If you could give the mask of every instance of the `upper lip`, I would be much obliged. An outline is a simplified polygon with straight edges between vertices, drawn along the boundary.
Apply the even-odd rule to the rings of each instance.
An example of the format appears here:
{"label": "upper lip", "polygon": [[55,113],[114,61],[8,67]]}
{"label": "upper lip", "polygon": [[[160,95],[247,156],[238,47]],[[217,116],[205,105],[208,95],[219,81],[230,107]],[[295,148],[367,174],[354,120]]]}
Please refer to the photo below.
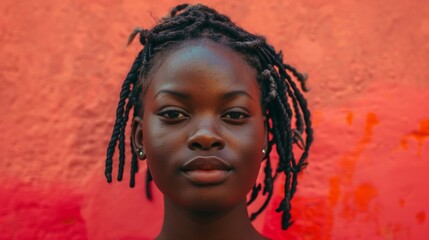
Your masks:
{"label": "upper lip", "polygon": [[227,171],[232,169],[232,166],[222,159],[214,156],[198,156],[188,161],[182,166],[181,170],[184,171],[188,171],[203,170],[207,171],[214,170],[223,170]]}

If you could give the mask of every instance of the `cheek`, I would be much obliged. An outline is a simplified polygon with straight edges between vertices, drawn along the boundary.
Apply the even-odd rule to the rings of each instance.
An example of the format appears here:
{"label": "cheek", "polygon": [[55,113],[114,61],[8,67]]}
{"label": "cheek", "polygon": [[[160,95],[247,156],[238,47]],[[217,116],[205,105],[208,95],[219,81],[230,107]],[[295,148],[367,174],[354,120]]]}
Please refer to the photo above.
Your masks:
{"label": "cheek", "polygon": [[261,160],[263,156],[262,150],[265,146],[265,142],[266,134],[264,126],[264,123],[262,119],[257,119],[249,125],[249,127],[243,129],[239,132],[232,132],[231,134],[234,139],[233,143],[236,145],[231,148],[239,149],[248,158]]}
{"label": "cheek", "polygon": [[172,131],[169,127],[168,129],[161,124],[157,116],[151,115],[153,116],[147,116],[143,121],[143,144],[147,155],[154,155],[158,154],[165,155],[174,149],[178,143],[177,139],[178,135],[177,131]]}
{"label": "cheek", "polygon": [[238,180],[238,185],[241,185],[243,192],[247,193],[251,189],[255,182],[257,178],[261,165],[264,154],[263,155],[262,150],[265,146],[265,139],[266,135],[262,119],[256,123],[250,128],[238,135],[238,138],[235,134],[236,140],[236,146],[233,146],[233,148],[238,149],[237,153],[241,154],[238,158],[240,162],[237,166]]}
{"label": "cheek", "polygon": [[147,163],[152,176],[157,186],[163,191],[165,187],[169,186],[178,173],[177,168],[178,163],[174,158],[183,144],[183,139],[180,138],[179,130],[171,130],[171,127],[168,128],[160,123],[159,119],[154,115],[148,115],[143,121],[143,141],[147,159]]}

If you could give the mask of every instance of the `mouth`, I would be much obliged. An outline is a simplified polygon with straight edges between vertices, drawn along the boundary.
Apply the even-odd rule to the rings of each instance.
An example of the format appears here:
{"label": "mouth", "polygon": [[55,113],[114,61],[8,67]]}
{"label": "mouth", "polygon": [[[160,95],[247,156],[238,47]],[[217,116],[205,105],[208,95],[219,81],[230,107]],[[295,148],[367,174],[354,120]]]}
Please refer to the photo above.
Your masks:
{"label": "mouth", "polygon": [[197,185],[210,185],[219,184],[223,182],[227,179],[229,175],[232,170],[232,166],[225,161],[217,157],[211,156],[207,157],[203,157],[199,156],[199,157],[194,158],[185,163],[181,169],[182,173],[193,183]]}

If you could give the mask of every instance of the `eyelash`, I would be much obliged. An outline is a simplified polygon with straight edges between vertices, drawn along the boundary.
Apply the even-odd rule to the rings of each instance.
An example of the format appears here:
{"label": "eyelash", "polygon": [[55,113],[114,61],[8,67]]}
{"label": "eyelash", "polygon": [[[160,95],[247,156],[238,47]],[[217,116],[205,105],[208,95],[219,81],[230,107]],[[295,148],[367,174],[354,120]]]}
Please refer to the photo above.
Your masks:
{"label": "eyelash", "polygon": [[[234,108],[229,110],[221,116],[224,118],[229,115],[231,117],[226,118],[227,120],[232,121],[241,121],[250,117],[250,115],[246,112],[243,110],[235,108],[234,110]],[[237,118],[233,118],[231,114],[239,114],[241,115]]]}
{"label": "eyelash", "polygon": [[[175,122],[183,120],[187,117],[188,117],[187,114],[180,110],[176,109],[165,109],[158,113],[158,115],[164,119],[164,120],[172,122]],[[178,114],[180,115],[175,117],[169,116],[167,115],[169,114]]]}
{"label": "eyelash", "polygon": [[[189,117],[184,111],[177,109],[164,109],[158,113],[158,117],[159,115],[165,122],[173,124],[178,123],[184,120]],[[243,123],[244,120],[250,117],[250,115],[245,111],[240,109],[234,108],[227,110],[224,114],[220,115],[222,119],[228,122],[235,124]],[[235,117],[231,114],[239,114],[238,119],[236,115]],[[171,116],[171,114],[173,114],[176,116]]]}

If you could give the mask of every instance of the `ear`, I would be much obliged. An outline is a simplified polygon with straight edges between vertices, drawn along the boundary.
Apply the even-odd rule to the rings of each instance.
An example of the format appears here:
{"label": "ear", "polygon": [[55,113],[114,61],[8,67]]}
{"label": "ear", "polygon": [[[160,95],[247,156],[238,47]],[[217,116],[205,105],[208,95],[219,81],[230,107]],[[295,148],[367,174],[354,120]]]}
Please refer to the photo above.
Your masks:
{"label": "ear", "polygon": [[143,141],[142,124],[142,118],[138,117],[134,117],[133,119],[132,126],[131,140],[134,153],[135,153],[140,160],[142,160],[146,159],[146,155],[145,153]]}
{"label": "ear", "polygon": [[269,124],[267,119],[264,115],[264,127],[265,131],[264,131],[265,133],[263,149],[263,159],[265,159],[267,157],[268,153],[267,151],[268,147],[269,136],[268,129],[268,124]]}

